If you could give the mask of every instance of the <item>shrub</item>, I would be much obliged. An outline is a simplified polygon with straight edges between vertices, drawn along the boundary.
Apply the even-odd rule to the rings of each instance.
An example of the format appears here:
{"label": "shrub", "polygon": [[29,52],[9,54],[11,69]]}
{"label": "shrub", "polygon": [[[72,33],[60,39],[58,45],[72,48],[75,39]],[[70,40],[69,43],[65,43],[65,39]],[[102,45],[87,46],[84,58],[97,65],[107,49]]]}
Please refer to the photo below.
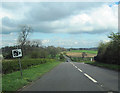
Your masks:
{"label": "shrub", "polygon": [[120,54],[119,50],[120,52],[120,33],[115,33],[117,34],[113,33],[109,36],[107,37],[111,38],[111,41],[106,43],[100,43],[98,50],[98,53],[96,57],[96,61],[110,64],[116,64],[120,65],[119,60]]}
{"label": "shrub", "polygon": [[75,62],[80,62],[91,61],[91,58],[93,57],[84,57],[86,58],[78,57],[72,57],[71,60]]}
{"label": "shrub", "polygon": [[33,51],[30,55],[31,58],[39,58],[39,52]]}
{"label": "shrub", "polygon": [[[2,65],[2,73],[5,74],[10,73],[16,71],[20,70],[19,69],[19,67],[18,60],[16,59],[12,59],[14,60],[3,60]],[[31,66],[42,64],[46,63],[47,62],[52,62],[56,60],[52,59],[21,59],[22,69],[26,69]]]}
{"label": "shrub", "polygon": [[60,60],[64,61],[65,59],[62,53],[59,55]]}

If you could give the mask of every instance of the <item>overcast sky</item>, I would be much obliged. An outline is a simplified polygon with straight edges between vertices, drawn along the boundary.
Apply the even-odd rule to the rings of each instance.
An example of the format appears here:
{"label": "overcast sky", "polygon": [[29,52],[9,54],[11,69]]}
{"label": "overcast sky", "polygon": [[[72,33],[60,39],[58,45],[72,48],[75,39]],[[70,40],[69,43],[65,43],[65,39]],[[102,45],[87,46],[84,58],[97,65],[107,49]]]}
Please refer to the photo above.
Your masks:
{"label": "overcast sky", "polygon": [[63,47],[97,47],[99,43],[99,42],[104,41],[102,42],[107,42],[110,40],[106,37],[112,32],[117,32],[118,30],[118,3],[116,2],[108,2],[110,3],[104,2],[76,2],[77,3],[71,2],[66,2],[68,3],[62,2],[34,2],[25,2],[27,3],[19,2],[14,3],[12,2],[6,2],[2,3],[2,10],[0,7],[0,20],[2,20],[1,24],[0,22],[1,30],[0,37],[2,37],[2,42],[0,46],[10,46],[16,44],[19,32],[20,32],[20,25],[26,24],[32,26],[32,27],[34,31],[30,35],[28,39],[31,40],[35,39],[39,40],[38,39],[42,40],[43,45],[47,46],[50,45],[58,46]]}

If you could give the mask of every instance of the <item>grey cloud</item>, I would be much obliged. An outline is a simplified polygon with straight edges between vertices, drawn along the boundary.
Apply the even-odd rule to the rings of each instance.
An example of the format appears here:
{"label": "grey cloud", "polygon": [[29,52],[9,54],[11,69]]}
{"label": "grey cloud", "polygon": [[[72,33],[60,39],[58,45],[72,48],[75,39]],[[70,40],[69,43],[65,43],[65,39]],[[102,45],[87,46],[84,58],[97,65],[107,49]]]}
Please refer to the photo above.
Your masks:
{"label": "grey cloud", "polygon": [[30,18],[31,21],[35,21],[39,22],[44,21],[52,21],[60,19],[70,15],[73,11],[69,12],[71,11],[68,11],[67,7],[66,7],[63,5],[59,5],[55,4],[54,6],[53,2],[51,5],[51,3],[49,4],[45,4],[41,3],[43,4],[40,3],[39,5],[37,4],[38,5],[34,4],[31,6],[34,6],[30,11],[27,15],[26,13],[26,17]]}
{"label": "grey cloud", "polygon": [[[98,2],[92,3],[88,3],[88,2],[83,3],[79,2],[75,3],[71,2],[73,3],[68,2],[70,3],[10,3],[6,2],[8,3],[3,3],[2,7],[4,7],[2,8],[8,10],[16,15],[19,11],[23,11],[24,17],[25,15],[25,18],[20,20],[19,21],[15,19],[11,19],[7,17],[2,18],[2,25],[3,25],[2,29],[2,33],[6,34],[11,32],[15,32],[19,31],[18,25],[19,26],[21,24],[27,24],[32,26],[34,30],[34,31],[38,32],[49,33],[55,33],[56,30],[62,29],[64,28],[60,26],[54,27],[51,26],[51,22],[56,21],[54,20],[59,20],[64,19],[72,15],[76,15],[75,14],[83,11],[84,10],[89,10],[90,8],[94,8],[99,7],[104,3],[96,3]],[[24,10],[20,10],[20,8],[24,9],[25,8],[27,7],[30,9],[26,12],[24,12]],[[83,32],[84,34],[84,31],[76,31],[76,33]],[[75,32],[71,32],[69,33],[74,33],[75,35]],[[90,32],[85,32],[88,33]],[[94,30],[93,32],[95,32]],[[15,12],[16,11],[18,12]]]}
{"label": "grey cloud", "polygon": [[7,17],[3,17],[2,20],[2,25],[10,27],[16,27],[18,25],[16,23],[18,22],[14,22],[16,21]]}
{"label": "grey cloud", "polygon": [[2,26],[2,34],[10,34],[12,32],[19,32],[19,31],[16,27],[12,27]]}
{"label": "grey cloud", "polygon": [[49,26],[44,26],[46,25],[41,26],[40,24],[40,26],[38,25],[33,27],[34,32],[38,32],[47,33],[53,33],[53,29]]}
{"label": "grey cloud", "polygon": [[20,30],[20,25],[24,22],[13,20],[15,19],[11,19],[8,17],[3,17],[2,20],[2,32],[1,30],[2,34],[10,34],[12,32],[19,32]]}
{"label": "grey cloud", "polygon": [[17,10],[22,8],[20,7],[22,7],[26,4],[24,3],[12,2],[2,2],[2,8],[8,10],[12,11],[16,11]]}
{"label": "grey cloud", "polygon": [[104,34],[102,33],[106,34],[105,33],[117,32],[117,30],[113,29],[101,29],[99,30],[94,30],[90,32],[91,31],[80,31],[82,30],[78,31],[74,32],[74,31],[69,32],[69,34],[79,34],[83,33],[92,34]]}
{"label": "grey cloud", "polygon": [[31,18],[28,20],[35,21],[39,21],[37,20],[42,21],[52,21],[60,19],[62,19],[69,16],[74,14],[75,13],[79,11],[81,11],[95,7],[97,7],[103,4],[104,3],[85,3],[87,2],[81,3],[76,2],[78,3],[72,3],[68,2],[70,3],[30,3],[29,6],[32,7],[30,11],[28,11],[30,12],[25,14],[27,18]]}

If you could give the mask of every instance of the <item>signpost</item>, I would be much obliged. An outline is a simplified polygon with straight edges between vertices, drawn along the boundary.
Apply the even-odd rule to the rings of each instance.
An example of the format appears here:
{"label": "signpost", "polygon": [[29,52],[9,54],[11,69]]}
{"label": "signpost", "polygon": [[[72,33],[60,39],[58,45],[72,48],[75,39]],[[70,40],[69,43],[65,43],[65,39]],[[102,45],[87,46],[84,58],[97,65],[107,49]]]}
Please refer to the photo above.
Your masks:
{"label": "signpost", "polygon": [[16,49],[12,50],[12,52],[13,58],[17,58],[22,57],[22,53],[21,49]]}
{"label": "signpost", "polygon": [[21,78],[23,76],[22,73],[22,68],[20,60],[20,57],[22,57],[22,50],[20,49],[16,49],[12,50],[13,59],[14,58],[18,58],[19,62],[20,70],[21,74]]}

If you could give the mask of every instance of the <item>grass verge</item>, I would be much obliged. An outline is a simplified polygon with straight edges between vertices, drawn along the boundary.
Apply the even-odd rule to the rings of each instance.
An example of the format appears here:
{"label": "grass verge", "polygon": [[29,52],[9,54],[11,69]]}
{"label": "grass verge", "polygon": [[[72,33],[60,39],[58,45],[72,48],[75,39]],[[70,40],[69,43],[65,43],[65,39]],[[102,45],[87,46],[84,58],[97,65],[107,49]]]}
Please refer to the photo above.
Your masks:
{"label": "grass verge", "polygon": [[85,61],[84,63],[96,66],[106,68],[118,71],[120,71],[120,65],[110,64],[101,63],[99,62],[95,62]]}
{"label": "grass verge", "polygon": [[79,58],[73,57],[71,57],[71,60],[75,62],[84,62],[84,63],[96,66],[110,69],[118,71],[120,71],[120,65],[112,64],[108,64],[100,62],[90,61],[91,60],[90,56],[89,58],[83,58],[85,59],[78,57]]}
{"label": "grass verge", "polygon": [[15,72],[8,74],[2,76],[2,91],[6,92],[9,91],[16,91],[24,86],[37,79],[44,74],[49,71],[56,66],[62,62],[47,62],[47,63],[34,66],[30,67],[27,69],[23,70],[23,79],[21,79],[20,72],[20,71]]}

